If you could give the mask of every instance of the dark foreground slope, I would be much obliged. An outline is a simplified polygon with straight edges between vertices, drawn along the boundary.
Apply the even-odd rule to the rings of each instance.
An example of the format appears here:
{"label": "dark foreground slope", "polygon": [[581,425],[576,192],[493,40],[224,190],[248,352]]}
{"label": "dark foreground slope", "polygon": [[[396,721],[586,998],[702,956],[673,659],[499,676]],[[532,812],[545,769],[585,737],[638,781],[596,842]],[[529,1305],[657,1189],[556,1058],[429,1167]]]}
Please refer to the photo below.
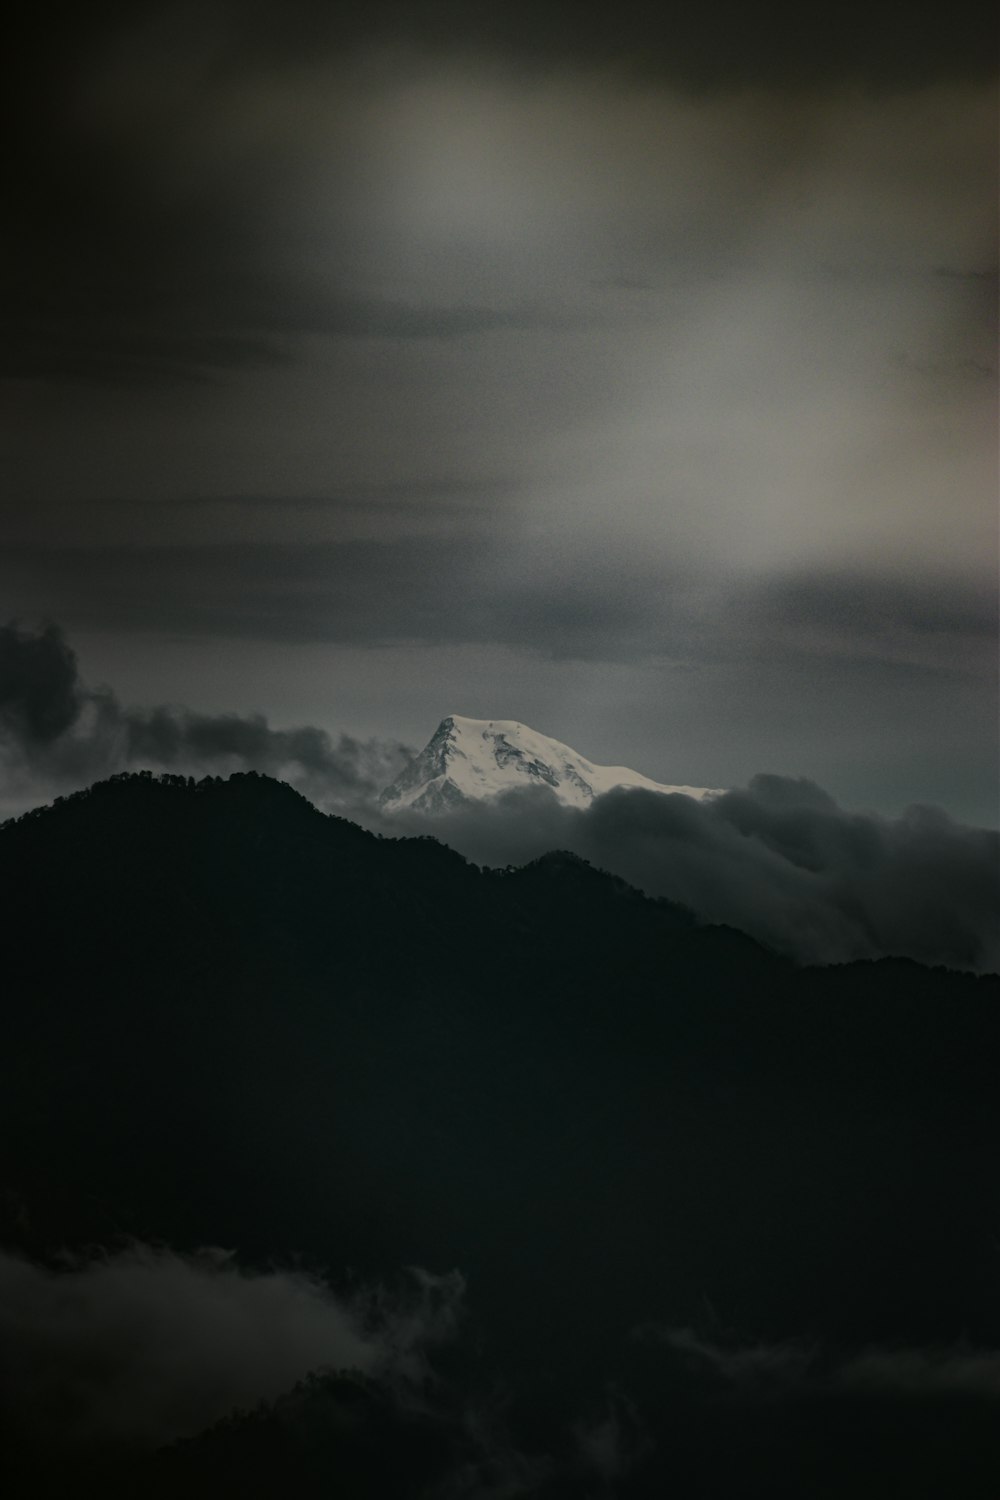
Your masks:
{"label": "dark foreground slope", "polygon": [[[566,855],[515,872],[481,872],[432,840],[386,841],[317,811],[283,784],[243,775],[222,783],[123,777],[0,829],[4,959],[1,1149],[7,1243],[39,1259],[64,1244],[111,1243],[125,1234],[187,1250],[207,1243],[235,1247],[247,1265],[295,1255],[326,1268],[334,1285],[392,1276],[412,1264],[467,1277],[469,1366],[458,1381],[503,1385],[519,1445],[547,1452],[601,1392],[616,1391],[637,1430],[634,1465],[593,1469],[625,1494],[659,1493],[666,1430],[679,1494],[850,1494],[882,1493],[907,1454],[917,1475],[949,1474],[959,1448],[987,1466],[993,1409],[973,1380],[944,1402],[927,1389],[885,1392],[877,1413],[828,1373],[866,1354],[921,1350],[922,1370],[958,1348],[971,1358],[1000,1345],[1000,1212],[998,1208],[997,993],[995,982],[896,961],[798,970],[727,929],[699,928],[683,910],[647,899]],[[305,1492],[428,1493],[455,1456],[455,1416],[416,1439],[367,1387],[335,1388],[331,1401],[349,1404],[358,1450],[313,1441],[300,1476],[279,1412],[260,1415],[170,1456],[136,1483],[194,1495],[252,1452],[261,1494]],[[786,1399],[747,1381],[771,1350],[787,1375],[793,1346],[826,1364]],[[504,1493],[608,1493],[550,1463]],[[379,1468],[388,1449],[407,1454],[406,1479]]]}

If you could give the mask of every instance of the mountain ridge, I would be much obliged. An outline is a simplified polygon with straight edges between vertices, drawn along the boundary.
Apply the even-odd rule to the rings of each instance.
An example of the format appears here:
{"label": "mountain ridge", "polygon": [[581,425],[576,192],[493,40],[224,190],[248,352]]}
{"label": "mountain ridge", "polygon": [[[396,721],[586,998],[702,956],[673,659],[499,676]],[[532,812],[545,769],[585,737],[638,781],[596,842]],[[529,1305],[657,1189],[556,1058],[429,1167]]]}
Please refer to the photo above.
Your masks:
{"label": "mountain ridge", "polygon": [[688,1410],[663,1394],[657,1339],[636,1342],[637,1329],[716,1331],[719,1316],[753,1349],[809,1338],[837,1351],[899,1344],[1000,1346],[1000,1301],[996,1280],[998,981],[895,959],[799,968],[734,929],[707,925],[558,849],[519,869],[479,869],[435,838],[382,836],[320,811],[288,786],[254,774],[195,781],[139,775],[122,776],[0,827],[0,907],[6,915],[0,1061],[0,1244],[49,1260],[85,1245],[131,1243],[234,1247],[251,1267],[286,1259],[327,1268],[335,1289],[382,1281],[409,1265],[443,1276],[458,1267],[470,1288],[472,1363],[491,1389],[513,1389],[527,1431],[565,1431],[613,1383],[641,1402],[654,1431]]}

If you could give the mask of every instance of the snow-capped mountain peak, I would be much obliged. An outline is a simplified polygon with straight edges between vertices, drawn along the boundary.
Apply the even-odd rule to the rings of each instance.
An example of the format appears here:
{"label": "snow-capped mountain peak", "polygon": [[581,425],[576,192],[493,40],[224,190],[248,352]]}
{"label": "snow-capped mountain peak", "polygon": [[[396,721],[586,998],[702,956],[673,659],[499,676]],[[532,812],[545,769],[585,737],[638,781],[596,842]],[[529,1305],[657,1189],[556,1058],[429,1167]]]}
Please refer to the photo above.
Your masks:
{"label": "snow-capped mountain peak", "polygon": [[626,767],[596,765],[571,748],[516,721],[480,720],[453,715],[443,719],[426,747],[379,797],[382,810],[390,813],[408,810],[434,814],[471,803],[491,801],[506,791],[532,785],[546,786],[564,806],[585,807],[597,796],[616,787],[634,787],[662,793],[681,793],[698,799],[716,794],[714,789],[660,784]]}

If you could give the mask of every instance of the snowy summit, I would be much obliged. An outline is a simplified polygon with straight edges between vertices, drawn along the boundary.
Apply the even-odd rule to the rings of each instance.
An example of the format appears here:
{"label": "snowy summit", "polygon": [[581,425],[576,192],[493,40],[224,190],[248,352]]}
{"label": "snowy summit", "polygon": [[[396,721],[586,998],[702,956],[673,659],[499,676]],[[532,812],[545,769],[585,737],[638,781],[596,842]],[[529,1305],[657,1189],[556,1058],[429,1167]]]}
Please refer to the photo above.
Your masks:
{"label": "snowy summit", "polygon": [[716,795],[716,789],[660,784],[626,767],[596,765],[569,747],[515,721],[479,720],[449,715],[441,723],[426,747],[381,795],[379,804],[386,813],[410,810],[434,814],[472,803],[491,801],[509,790],[532,785],[546,786],[564,806],[585,807],[597,796],[618,787],[633,787],[661,793],[680,793],[696,799]]}

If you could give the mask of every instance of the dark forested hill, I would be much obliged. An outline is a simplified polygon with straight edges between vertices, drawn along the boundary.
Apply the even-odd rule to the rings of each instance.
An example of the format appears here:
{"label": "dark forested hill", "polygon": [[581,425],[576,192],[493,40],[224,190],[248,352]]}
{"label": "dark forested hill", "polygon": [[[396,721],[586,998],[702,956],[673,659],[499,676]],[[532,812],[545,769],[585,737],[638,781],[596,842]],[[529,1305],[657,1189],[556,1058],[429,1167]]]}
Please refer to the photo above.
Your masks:
{"label": "dark forested hill", "polygon": [[[718,1375],[717,1343],[761,1350],[803,1343],[838,1361],[872,1349],[988,1349],[1000,1344],[998,996],[995,982],[898,961],[799,970],[728,929],[699,927],[683,909],[649,900],[571,856],[554,854],[521,871],[480,871],[431,839],[387,841],[318,811],[284,784],[249,774],[224,781],[120,777],[0,828],[4,971],[0,1154],[7,1246],[41,1258],[70,1245],[135,1236],[186,1250],[208,1243],[234,1247],[248,1266],[297,1255],[326,1268],[333,1282],[393,1276],[408,1264],[465,1275],[479,1359],[538,1422],[550,1407],[561,1432],[591,1391],[653,1389],[638,1367],[637,1329],[680,1330]],[[812,1455],[807,1419],[796,1416],[793,1449]]]}

